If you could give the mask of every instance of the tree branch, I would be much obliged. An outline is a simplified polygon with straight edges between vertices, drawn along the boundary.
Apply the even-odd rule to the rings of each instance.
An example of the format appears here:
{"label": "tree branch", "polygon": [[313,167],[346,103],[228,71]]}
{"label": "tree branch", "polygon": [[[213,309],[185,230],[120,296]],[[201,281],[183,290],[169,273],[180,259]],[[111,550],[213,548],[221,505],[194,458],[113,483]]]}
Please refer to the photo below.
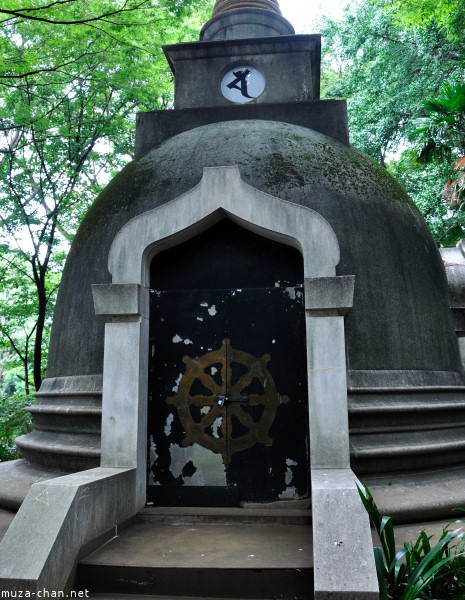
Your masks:
{"label": "tree branch", "polygon": [[[48,7],[18,9],[14,10],[0,9],[0,14],[8,15],[8,21],[13,17],[41,22],[58,25],[84,25],[98,21],[106,18],[124,13],[140,10],[149,0],[143,0],[133,8],[125,8],[127,1],[124,4],[123,8],[85,19],[69,20],[54,20],[49,18],[30,15],[24,13],[28,13],[34,10],[43,10]],[[58,2],[51,4],[50,6],[60,3]]]}
{"label": "tree branch", "polygon": [[41,73],[48,73],[55,72],[64,67],[73,64],[77,62],[89,54],[86,52],[71,60],[49,68],[43,68],[30,71],[17,75],[10,75],[0,74],[0,79],[21,79]]}
{"label": "tree branch", "polygon": [[392,38],[386,34],[382,34],[384,35],[381,35],[381,38],[394,43],[401,44],[409,44],[415,47],[419,47],[417,43],[409,40],[400,40]]}

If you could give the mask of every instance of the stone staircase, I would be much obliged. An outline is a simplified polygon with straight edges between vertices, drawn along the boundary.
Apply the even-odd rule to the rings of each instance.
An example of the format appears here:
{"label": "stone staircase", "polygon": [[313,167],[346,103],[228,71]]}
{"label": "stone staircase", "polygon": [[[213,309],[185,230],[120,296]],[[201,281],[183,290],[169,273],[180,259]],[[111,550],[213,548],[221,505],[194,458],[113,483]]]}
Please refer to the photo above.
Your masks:
{"label": "stone staircase", "polygon": [[145,508],[137,517],[137,521],[103,546],[82,560],[77,567],[76,590],[87,590],[91,598],[125,599],[134,600],[138,597],[172,600],[221,599],[265,599],[308,600],[313,598],[313,586],[311,512],[305,509],[213,508],[157,508]]}

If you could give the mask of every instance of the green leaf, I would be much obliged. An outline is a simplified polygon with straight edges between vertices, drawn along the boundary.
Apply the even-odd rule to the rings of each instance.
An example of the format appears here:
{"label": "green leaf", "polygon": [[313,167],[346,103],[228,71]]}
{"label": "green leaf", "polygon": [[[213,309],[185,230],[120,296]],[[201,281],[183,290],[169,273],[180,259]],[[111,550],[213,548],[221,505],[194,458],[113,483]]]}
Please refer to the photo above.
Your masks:
{"label": "green leaf", "polygon": [[388,595],[386,583],[385,570],[382,548],[376,547],[375,546],[374,551],[375,563],[380,591],[381,600],[388,600]]}

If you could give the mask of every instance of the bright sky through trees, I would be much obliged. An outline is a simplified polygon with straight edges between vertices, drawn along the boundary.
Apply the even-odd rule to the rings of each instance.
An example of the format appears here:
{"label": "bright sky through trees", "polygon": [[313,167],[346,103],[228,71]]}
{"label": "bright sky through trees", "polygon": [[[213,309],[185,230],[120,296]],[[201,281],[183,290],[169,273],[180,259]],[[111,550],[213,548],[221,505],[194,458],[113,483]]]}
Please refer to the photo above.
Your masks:
{"label": "bright sky through trees", "polygon": [[319,18],[324,15],[333,18],[338,18],[347,4],[349,0],[279,0],[279,2],[283,16],[291,22],[297,33],[310,33],[315,32],[315,25]]}

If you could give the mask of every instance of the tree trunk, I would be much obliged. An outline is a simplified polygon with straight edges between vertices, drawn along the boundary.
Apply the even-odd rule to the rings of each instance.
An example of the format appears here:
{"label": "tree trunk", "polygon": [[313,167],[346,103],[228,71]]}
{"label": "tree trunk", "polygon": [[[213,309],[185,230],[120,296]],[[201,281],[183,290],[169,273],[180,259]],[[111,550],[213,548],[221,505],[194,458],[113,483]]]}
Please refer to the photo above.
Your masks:
{"label": "tree trunk", "polygon": [[43,275],[36,281],[38,297],[38,309],[36,333],[35,337],[34,352],[33,370],[34,384],[37,391],[39,390],[42,380],[42,348],[43,334],[46,316],[47,300],[47,296],[45,286],[45,281]]}

